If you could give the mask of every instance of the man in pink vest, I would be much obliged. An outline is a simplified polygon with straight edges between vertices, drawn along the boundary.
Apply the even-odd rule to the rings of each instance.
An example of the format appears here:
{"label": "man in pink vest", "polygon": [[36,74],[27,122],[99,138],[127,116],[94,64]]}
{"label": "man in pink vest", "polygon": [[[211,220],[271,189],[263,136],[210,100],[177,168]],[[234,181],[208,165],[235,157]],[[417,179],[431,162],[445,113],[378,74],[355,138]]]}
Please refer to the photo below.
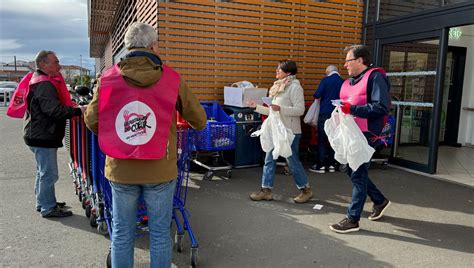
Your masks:
{"label": "man in pink vest", "polygon": [[106,154],[105,175],[110,182],[112,190],[113,219],[111,251],[112,267],[133,267],[134,244],[138,201],[139,195],[143,195],[147,209],[150,243],[151,267],[171,267],[172,243],[170,232],[173,204],[173,195],[176,187],[177,163],[176,110],[194,129],[203,129],[206,125],[207,120],[205,111],[177,72],[163,64],[157,53],[158,38],[157,31],[150,25],[136,22],[127,29],[124,40],[125,46],[129,51],[121,61],[104,72],[98,82],[93,99],[85,112],[85,122],[88,128],[98,134],[100,148]]}
{"label": "man in pink vest", "polygon": [[[29,84],[29,89],[26,99],[27,106],[24,118],[24,140],[34,154],[37,166],[35,183],[36,209],[44,218],[57,217],[64,217],[71,216],[72,212],[64,209],[65,202],[57,202],[55,194],[55,184],[58,179],[57,152],[58,148],[63,146],[62,142],[65,132],[66,119],[82,114],[81,108],[75,106],[71,101],[69,93],[61,90],[64,86],[64,80],[55,78],[60,77],[60,66],[58,58],[53,51],[43,51],[38,53],[35,59],[37,69],[32,75]],[[62,85],[58,84],[60,80]]]}
{"label": "man in pink vest", "polygon": [[[389,112],[391,102],[389,91],[389,83],[387,78],[383,69],[370,67],[370,52],[366,46],[360,45],[355,45],[345,49],[347,53],[344,66],[347,70],[351,78],[345,81],[341,87],[340,96],[342,103],[341,109],[343,113],[350,114],[354,116],[355,121],[366,137],[370,145],[374,146],[373,138],[379,136],[384,125],[384,118]],[[363,164],[356,170],[347,169],[352,182],[352,200],[348,208],[346,217],[338,223],[330,226],[331,230],[340,233],[354,232],[359,230],[359,222],[367,194],[373,203],[373,210],[368,219],[374,221],[380,219],[390,204],[390,202],[375,185],[368,176],[369,162]]]}

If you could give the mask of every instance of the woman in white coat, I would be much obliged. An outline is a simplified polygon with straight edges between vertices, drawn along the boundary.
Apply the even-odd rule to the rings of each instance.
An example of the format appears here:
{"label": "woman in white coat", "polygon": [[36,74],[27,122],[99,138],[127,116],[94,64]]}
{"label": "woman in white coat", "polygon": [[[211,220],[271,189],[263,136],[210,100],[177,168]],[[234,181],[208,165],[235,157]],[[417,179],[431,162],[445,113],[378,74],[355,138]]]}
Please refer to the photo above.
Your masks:
{"label": "woman in white coat", "polygon": [[[256,108],[257,113],[268,115],[271,108],[275,112],[279,112],[282,121],[285,127],[291,129],[295,137],[291,145],[292,155],[287,158],[288,165],[293,175],[294,180],[297,187],[300,191],[299,195],[292,199],[297,203],[305,203],[313,197],[313,192],[309,186],[308,179],[299,157],[299,146],[302,133],[301,129],[300,118],[304,113],[305,109],[304,95],[304,91],[299,81],[295,76],[297,72],[296,62],[289,60],[280,61],[276,70],[276,78],[278,79],[270,89],[269,95],[272,99],[272,104],[269,108],[257,104],[252,100],[248,102],[249,107]],[[276,160],[273,160],[272,151],[266,153],[265,161],[263,169],[261,188],[260,191],[251,194],[250,199],[254,201],[269,200],[273,199],[272,191],[274,182],[276,166]]]}

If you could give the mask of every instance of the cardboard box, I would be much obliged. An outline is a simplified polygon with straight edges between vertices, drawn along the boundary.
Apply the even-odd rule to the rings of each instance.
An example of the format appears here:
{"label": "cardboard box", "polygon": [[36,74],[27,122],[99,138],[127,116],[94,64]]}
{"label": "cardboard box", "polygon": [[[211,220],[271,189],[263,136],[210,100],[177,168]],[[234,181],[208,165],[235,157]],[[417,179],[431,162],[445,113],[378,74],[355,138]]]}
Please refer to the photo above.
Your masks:
{"label": "cardboard box", "polygon": [[259,104],[263,104],[262,97],[266,97],[268,89],[264,88],[249,88],[229,87],[225,86],[224,89],[224,104],[227,105],[244,108],[249,106],[246,103],[247,100],[254,100]]}

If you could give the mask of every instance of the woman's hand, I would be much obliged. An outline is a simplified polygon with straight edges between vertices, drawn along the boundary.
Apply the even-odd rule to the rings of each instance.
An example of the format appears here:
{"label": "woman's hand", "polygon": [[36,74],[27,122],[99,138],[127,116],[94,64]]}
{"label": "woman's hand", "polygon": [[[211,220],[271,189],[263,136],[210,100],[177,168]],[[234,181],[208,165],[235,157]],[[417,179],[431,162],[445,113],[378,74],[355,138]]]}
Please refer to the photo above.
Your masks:
{"label": "woman's hand", "polygon": [[280,111],[280,106],[275,104],[271,104],[270,107],[271,107],[273,111]]}
{"label": "woman's hand", "polygon": [[251,108],[256,108],[257,104],[254,100],[250,100],[250,99],[246,101],[246,104]]}

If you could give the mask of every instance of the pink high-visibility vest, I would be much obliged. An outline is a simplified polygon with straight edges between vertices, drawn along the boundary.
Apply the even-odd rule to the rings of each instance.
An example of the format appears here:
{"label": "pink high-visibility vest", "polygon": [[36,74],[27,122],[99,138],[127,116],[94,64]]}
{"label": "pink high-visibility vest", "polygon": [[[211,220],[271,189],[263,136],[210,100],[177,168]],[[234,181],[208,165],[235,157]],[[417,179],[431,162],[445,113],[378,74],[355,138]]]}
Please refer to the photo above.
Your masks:
{"label": "pink high-visibility vest", "polygon": [[[352,105],[367,105],[367,87],[368,79],[371,73],[376,70],[380,72],[385,76],[385,71],[381,68],[373,68],[366,71],[362,79],[358,83],[354,85],[350,85],[349,80],[345,80],[341,88],[340,93],[340,99],[344,102],[348,102]],[[368,122],[366,118],[362,118],[354,117],[356,124],[358,125],[362,132],[368,132]]]}
{"label": "pink high-visibility vest", "polygon": [[99,128],[98,132],[99,146],[106,155],[119,159],[133,159],[150,160],[163,158],[168,150],[168,138],[173,116],[176,111],[176,104],[180,80],[179,74],[172,69],[164,65],[162,75],[159,81],[153,85],[146,88],[130,86],[121,75],[118,65],[113,65],[101,78],[99,92]]}
{"label": "pink high-visibility vest", "polygon": [[30,87],[38,83],[45,81],[51,82],[56,89],[60,101],[62,105],[73,107],[77,105],[73,102],[72,103],[71,97],[67,89],[63,76],[60,73],[56,76],[52,77],[48,75],[42,75],[34,76],[34,72],[30,72],[23,77],[13,94],[7,110],[7,115],[14,118],[23,118],[24,115],[27,109],[27,97],[30,91]]}

